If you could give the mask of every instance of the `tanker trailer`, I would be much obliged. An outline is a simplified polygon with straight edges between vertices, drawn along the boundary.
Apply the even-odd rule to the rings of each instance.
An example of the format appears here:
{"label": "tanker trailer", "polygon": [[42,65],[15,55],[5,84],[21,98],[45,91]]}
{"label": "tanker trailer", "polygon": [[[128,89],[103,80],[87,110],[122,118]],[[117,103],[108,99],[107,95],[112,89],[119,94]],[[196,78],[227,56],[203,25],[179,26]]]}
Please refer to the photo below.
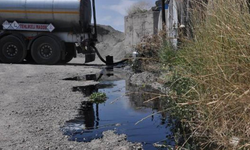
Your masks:
{"label": "tanker trailer", "polygon": [[92,6],[94,14],[95,14],[94,0],[93,1],[93,5],[90,0],[0,0],[0,24],[2,25],[0,28],[0,61],[6,63],[18,63],[31,57],[37,64],[55,64],[59,62],[68,62],[75,57],[77,53],[84,53],[87,62],[93,61],[95,58],[95,54],[92,47],[96,42],[96,20],[94,15],[95,26],[91,26],[92,12]]}

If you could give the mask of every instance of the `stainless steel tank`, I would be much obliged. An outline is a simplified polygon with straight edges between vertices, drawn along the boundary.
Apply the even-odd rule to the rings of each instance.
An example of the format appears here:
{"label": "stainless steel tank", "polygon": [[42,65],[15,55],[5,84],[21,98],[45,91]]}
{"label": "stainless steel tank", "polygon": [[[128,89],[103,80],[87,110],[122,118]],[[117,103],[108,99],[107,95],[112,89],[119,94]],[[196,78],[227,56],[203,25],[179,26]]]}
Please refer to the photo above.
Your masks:
{"label": "stainless steel tank", "polygon": [[22,23],[51,23],[56,27],[55,31],[62,31],[81,32],[88,29],[91,22],[91,4],[90,0],[0,0],[0,25],[6,20],[10,22],[15,21]]}

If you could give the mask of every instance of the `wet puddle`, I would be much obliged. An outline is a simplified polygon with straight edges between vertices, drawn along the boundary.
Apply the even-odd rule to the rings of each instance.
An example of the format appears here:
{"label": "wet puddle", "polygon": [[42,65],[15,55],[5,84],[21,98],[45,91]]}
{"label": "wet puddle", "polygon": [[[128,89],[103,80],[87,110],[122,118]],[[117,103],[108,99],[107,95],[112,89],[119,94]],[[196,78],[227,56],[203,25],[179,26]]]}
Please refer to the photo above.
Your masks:
{"label": "wet puddle", "polygon": [[114,75],[113,73],[108,73],[102,74],[102,73],[98,75],[96,74],[89,74],[84,76],[80,76],[72,77],[63,79],[61,80],[70,81],[89,81],[91,80],[98,81],[105,75],[106,77],[110,77]]}
{"label": "wet puddle", "polygon": [[[144,103],[146,101],[158,96],[156,91],[146,90],[144,88],[143,92],[137,88],[128,85],[125,80],[116,80],[114,81],[102,81],[97,85],[93,85],[78,87],[73,87],[73,91],[82,92],[84,96],[90,96],[94,92],[99,92],[106,93],[108,98],[106,102],[102,104],[97,104],[90,102],[82,102],[81,106],[75,119],[67,121],[62,128],[64,135],[68,135],[70,141],[88,142],[94,139],[102,137],[102,132],[109,130],[115,130],[119,134],[127,134],[127,140],[131,142],[140,142],[143,144],[143,148],[151,150],[156,148],[152,145],[155,143],[165,143],[163,144],[174,146],[174,140],[172,136],[173,124],[173,120],[169,118],[168,113],[162,113],[151,115],[164,109],[165,102],[158,99]],[[150,117],[135,125],[140,120],[148,115]]]}
{"label": "wet puddle", "polygon": [[84,81],[93,80],[97,80],[97,75],[95,74],[88,74],[90,75],[80,76],[79,76],[68,78],[63,79],[63,80],[68,81]]}

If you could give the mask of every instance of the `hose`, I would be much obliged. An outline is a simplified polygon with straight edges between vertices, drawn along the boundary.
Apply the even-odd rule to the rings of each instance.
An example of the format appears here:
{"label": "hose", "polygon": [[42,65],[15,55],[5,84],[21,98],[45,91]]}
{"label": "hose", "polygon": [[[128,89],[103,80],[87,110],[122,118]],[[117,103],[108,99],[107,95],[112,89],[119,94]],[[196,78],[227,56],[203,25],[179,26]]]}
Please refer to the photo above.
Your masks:
{"label": "hose", "polygon": [[95,46],[91,46],[94,50],[102,62],[106,64],[106,65],[110,65],[113,66],[117,65],[121,63],[123,63],[127,61],[128,61],[128,59],[124,59],[120,61],[110,64],[101,56],[99,52]]}

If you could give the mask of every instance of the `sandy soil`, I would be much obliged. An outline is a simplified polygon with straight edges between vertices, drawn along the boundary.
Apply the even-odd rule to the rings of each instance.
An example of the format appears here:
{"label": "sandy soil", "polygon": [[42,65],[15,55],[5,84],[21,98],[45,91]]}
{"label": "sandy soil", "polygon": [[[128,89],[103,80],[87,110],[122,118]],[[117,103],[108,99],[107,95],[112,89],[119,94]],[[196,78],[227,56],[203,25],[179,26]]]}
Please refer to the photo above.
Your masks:
{"label": "sandy soil", "polygon": [[85,150],[94,149],[115,149],[113,150],[139,149],[140,144],[134,144],[126,141],[126,135],[117,135],[111,131],[104,132],[104,138],[95,140],[89,143],[80,143],[68,141],[66,136],[64,136],[60,130],[66,120],[73,119],[76,114],[81,102],[87,99],[80,93],[76,93],[71,91],[72,86],[81,86],[96,83],[92,81],[76,82],[78,81],[63,81],[62,79],[70,77],[81,76],[100,72],[102,68],[99,66],[94,67],[81,65],[79,64],[83,62],[80,58],[73,61],[78,64],[49,66],[43,65],[19,64],[0,64],[0,92],[1,96],[0,101],[0,149],[7,150],[27,150],[44,149],[48,150],[61,149],[59,150],[67,149],[87,149]]}

